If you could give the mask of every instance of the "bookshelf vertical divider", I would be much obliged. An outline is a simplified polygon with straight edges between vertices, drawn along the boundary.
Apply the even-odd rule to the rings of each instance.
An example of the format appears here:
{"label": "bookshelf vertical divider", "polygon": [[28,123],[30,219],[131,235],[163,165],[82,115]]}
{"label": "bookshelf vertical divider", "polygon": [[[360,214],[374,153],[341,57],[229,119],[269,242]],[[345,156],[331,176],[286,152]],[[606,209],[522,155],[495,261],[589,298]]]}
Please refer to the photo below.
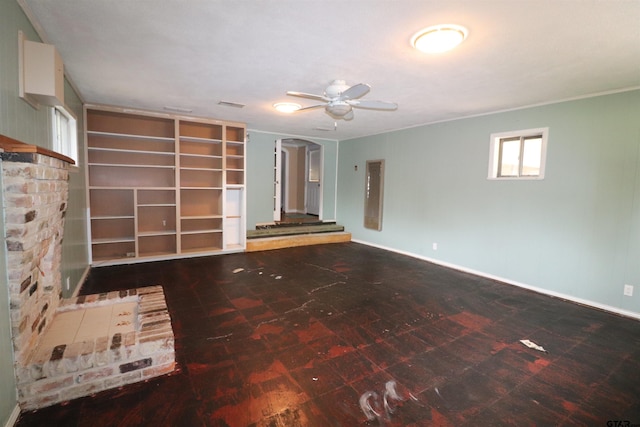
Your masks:
{"label": "bookshelf vertical divider", "polygon": [[[86,106],[85,113],[87,152],[87,173],[92,263],[118,263],[237,251],[245,249],[246,230],[244,202],[245,158],[244,146],[246,133],[244,124],[209,119],[178,116],[103,106]],[[227,212],[228,197],[233,199],[233,215]]]}
{"label": "bookshelf vertical divider", "polygon": [[178,172],[181,165],[180,159],[179,140],[179,121],[176,117],[174,120],[174,137],[176,142],[175,147],[176,182],[175,199],[176,207],[175,211],[176,233],[176,249],[177,253],[182,253],[181,241],[178,237],[181,232],[180,210],[181,202],[180,193],[179,189],[181,185],[180,180],[180,175]]}

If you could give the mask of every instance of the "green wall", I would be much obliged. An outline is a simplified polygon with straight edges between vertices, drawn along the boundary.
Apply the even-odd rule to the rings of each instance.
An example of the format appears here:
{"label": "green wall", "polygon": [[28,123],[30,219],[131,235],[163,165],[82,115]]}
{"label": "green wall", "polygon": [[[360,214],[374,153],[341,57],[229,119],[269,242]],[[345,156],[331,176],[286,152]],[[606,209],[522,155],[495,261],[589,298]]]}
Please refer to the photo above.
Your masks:
{"label": "green wall", "polygon": [[[18,97],[18,30],[22,31],[27,39],[37,41],[41,40],[17,3],[13,0],[1,0],[0,5],[0,134],[31,144],[51,148],[51,128],[50,109],[46,107],[35,109]],[[70,174],[70,193],[66,217],[62,266],[63,288],[66,277],[70,277],[70,290],[64,290],[65,297],[71,295],[88,265],[86,231],[85,198],[85,178],[83,154],[84,150],[83,133],[79,132],[79,138],[81,158],[79,168]],[[5,245],[1,244],[0,250],[0,425],[6,425],[16,404],[16,393],[13,369],[13,354],[10,334]],[[65,88],[65,102],[78,118],[78,129],[82,130],[82,102],[67,82]],[[0,225],[4,231],[3,217],[0,216]]]}
{"label": "green wall", "polygon": [[[247,229],[255,229],[256,224],[273,222],[273,195],[274,165],[273,161],[275,140],[279,139],[302,138],[289,135],[267,133],[253,130],[249,130],[247,148],[247,181],[246,185],[247,191]],[[338,145],[337,141],[307,138],[303,139],[323,146],[323,178],[322,193],[323,201],[322,220],[335,220],[336,214],[337,151]]]}
{"label": "green wall", "polygon": [[[506,280],[518,284],[633,315],[640,315],[640,119],[640,91],[627,92],[436,124],[340,142],[338,180],[338,220],[352,233],[353,239]],[[549,133],[545,179],[540,181],[488,180],[489,138],[491,133],[548,127]],[[379,232],[363,228],[365,161],[374,159],[385,159],[383,229]],[[636,286],[633,297],[622,296],[624,283]]]}

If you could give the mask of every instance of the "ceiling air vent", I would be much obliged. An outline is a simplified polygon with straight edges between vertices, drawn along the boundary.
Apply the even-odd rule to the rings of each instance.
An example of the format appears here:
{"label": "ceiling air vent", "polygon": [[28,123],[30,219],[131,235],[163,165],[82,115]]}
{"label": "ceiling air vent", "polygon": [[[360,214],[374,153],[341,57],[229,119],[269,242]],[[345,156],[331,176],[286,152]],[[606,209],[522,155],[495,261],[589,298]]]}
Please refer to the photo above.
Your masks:
{"label": "ceiling air vent", "polygon": [[313,128],[313,130],[324,131],[336,131],[337,129],[337,122],[334,122],[334,124],[333,128],[325,127],[317,127]]}
{"label": "ceiling air vent", "polygon": [[238,108],[242,108],[246,105],[239,103],[224,101],[220,101],[219,100],[218,105],[228,107]]}
{"label": "ceiling air vent", "polygon": [[179,107],[171,106],[165,106],[164,109],[168,111],[178,112],[183,113],[189,113],[193,112],[193,110],[188,108]]}

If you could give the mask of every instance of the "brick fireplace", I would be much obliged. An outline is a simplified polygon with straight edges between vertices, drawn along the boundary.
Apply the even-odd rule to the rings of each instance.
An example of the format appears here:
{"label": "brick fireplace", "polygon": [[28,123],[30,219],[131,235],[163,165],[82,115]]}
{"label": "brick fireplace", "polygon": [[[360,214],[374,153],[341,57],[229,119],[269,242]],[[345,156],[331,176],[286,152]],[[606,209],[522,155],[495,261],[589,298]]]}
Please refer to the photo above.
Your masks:
{"label": "brick fireplace", "polygon": [[36,346],[39,338],[46,330],[62,298],[61,277],[60,269],[65,217],[68,193],[68,161],[63,157],[58,158],[36,152],[8,152],[0,153],[2,161],[2,182],[10,310],[15,362],[19,364],[25,363],[31,350]]}
{"label": "brick fireplace", "polygon": [[28,145],[0,135],[0,155],[8,289],[10,305],[10,317],[19,405],[24,409],[34,409],[168,373],[175,369],[174,338],[169,315],[161,286],[153,286],[120,292],[62,299],[61,263],[65,216],[67,207],[69,166],[73,160],[39,147]]}

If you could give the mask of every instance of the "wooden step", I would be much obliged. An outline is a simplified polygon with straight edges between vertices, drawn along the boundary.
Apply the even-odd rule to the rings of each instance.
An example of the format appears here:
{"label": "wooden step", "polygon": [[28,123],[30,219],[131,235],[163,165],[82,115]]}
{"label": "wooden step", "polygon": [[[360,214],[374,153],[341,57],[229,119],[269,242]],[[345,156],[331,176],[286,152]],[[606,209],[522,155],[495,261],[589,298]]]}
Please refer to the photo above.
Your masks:
{"label": "wooden step", "polygon": [[338,232],[344,231],[344,227],[333,223],[318,223],[320,224],[287,226],[276,226],[247,231],[247,240],[258,238],[281,236],[287,236],[307,234]]}
{"label": "wooden step", "polygon": [[336,232],[327,232],[308,234],[304,234],[255,238],[247,239],[246,251],[251,252],[278,249],[292,247],[322,244],[347,242],[351,241],[351,233],[342,231]]}

